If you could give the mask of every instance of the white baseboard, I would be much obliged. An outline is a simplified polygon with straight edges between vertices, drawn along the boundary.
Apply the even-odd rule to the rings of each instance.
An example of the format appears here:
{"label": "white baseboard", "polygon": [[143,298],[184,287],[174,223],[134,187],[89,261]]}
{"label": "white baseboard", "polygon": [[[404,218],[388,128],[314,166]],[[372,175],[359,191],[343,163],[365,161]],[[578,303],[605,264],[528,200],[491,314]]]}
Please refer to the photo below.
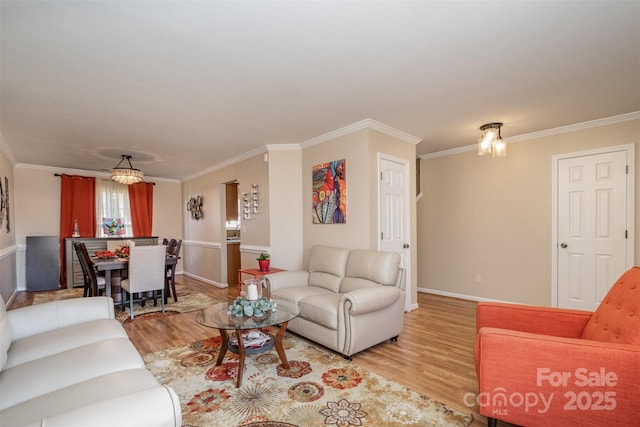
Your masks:
{"label": "white baseboard", "polygon": [[182,272],[183,275],[201,281],[219,288],[228,288],[228,284],[224,283],[220,283],[212,280],[201,277],[191,273],[186,272]]}
{"label": "white baseboard", "polygon": [[449,297],[479,302],[492,302],[509,303],[513,303],[513,302],[495,299],[481,297],[470,295],[454,293],[437,290],[425,288],[417,288],[417,291],[420,292]]}

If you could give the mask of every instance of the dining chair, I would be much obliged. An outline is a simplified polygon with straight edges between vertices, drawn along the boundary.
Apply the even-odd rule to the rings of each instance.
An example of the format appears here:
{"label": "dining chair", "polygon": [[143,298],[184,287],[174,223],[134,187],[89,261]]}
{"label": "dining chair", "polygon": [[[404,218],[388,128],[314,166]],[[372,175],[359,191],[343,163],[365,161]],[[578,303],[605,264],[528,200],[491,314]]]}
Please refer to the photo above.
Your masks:
{"label": "dining chair", "polygon": [[165,313],[165,297],[166,275],[165,270],[166,248],[162,245],[153,245],[149,246],[139,246],[131,247],[129,255],[128,278],[121,281],[121,290],[123,311],[126,311],[126,302],[125,293],[129,294],[130,319],[134,319],[133,301],[134,299],[133,294],[153,291],[155,300],[155,291],[161,290],[161,300],[162,312]]}
{"label": "dining chair", "polygon": [[106,281],[104,276],[97,274],[92,261],[88,253],[85,243],[81,242],[73,242],[74,249],[76,252],[83,274],[84,284],[83,296],[86,297],[96,296],[100,294],[102,290],[106,290]]}
{"label": "dining chair", "polygon": [[[177,262],[166,266],[166,284],[167,298],[171,293],[173,294],[174,302],[178,302],[175,286],[175,271]],[[182,240],[170,239],[167,243],[166,248],[167,256],[171,256],[179,258],[179,255],[182,243]]]}

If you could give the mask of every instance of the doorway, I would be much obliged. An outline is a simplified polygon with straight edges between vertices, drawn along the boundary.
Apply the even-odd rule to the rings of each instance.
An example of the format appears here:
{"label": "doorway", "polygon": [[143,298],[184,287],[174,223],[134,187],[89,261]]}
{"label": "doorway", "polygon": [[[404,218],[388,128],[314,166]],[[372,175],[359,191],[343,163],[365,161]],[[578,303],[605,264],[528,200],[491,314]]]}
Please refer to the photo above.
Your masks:
{"label": "doorway", "polygon": [[553,228],[552,251],[552,306],[592,311],[597,307],[616,279],[634,263],[634,144],[553,156]]}
{"label": "doorway", "polygon": [[410,243],[411,239],[410,228],[410,166],[408,161],[379,153],[378,158],[379,193],[378,224],[379,250],[395,252],[401,254],[400,268],[404,269],[404,279],[406,296],[405,311],[410,311],[412,307],[411,298],[411,253]]}

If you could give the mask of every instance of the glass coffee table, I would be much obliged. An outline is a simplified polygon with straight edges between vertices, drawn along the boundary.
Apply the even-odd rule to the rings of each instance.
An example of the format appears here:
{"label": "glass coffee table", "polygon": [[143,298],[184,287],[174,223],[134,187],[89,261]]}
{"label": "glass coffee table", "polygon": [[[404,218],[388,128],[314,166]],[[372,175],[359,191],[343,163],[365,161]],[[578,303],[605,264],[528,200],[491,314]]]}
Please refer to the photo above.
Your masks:
{"label": "glass coffee table", "polygon": [[[218,329],[223,340],[215,366],[221,365],[227,350],[239,355],[239,362],[236,386],[240,388],[244,371],[245,355],[259,354],[275,348],[284,368],[289,370],[289,364],[287,360],[282,342],[288,322],[297,316],[280,307],[274,312],[270,312],[263,317],[259,318],[245,316],[239,317],[227,314],[229,303],[218,303],[198,312],[196,319],[198,323],[204,326]],[[248,330],[264,328],[279,325],[277,335],[263,334],[264,339],[258,340],[261,345],[253,346],[245,346],[243,336]],[[235,332],[235,337],[230,337],[230,333]]]}

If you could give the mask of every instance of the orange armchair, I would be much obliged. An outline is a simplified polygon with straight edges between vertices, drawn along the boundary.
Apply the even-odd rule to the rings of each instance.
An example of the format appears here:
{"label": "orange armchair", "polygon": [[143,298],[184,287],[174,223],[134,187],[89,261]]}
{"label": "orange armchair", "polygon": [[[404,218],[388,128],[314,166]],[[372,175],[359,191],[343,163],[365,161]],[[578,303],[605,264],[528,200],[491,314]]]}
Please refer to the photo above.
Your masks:
{"label": "orange armchair", "polygon": [[488,426],[495,426],[497,419],[518,425],[535,426],[570,426],[638,425],[640,414],[640,268],[634,267],[622,275],[614,285],[595,312],[498,303],[478,303],[475,357],[479,393],[465,403],[478,405],[480,413],[488,417]]}

